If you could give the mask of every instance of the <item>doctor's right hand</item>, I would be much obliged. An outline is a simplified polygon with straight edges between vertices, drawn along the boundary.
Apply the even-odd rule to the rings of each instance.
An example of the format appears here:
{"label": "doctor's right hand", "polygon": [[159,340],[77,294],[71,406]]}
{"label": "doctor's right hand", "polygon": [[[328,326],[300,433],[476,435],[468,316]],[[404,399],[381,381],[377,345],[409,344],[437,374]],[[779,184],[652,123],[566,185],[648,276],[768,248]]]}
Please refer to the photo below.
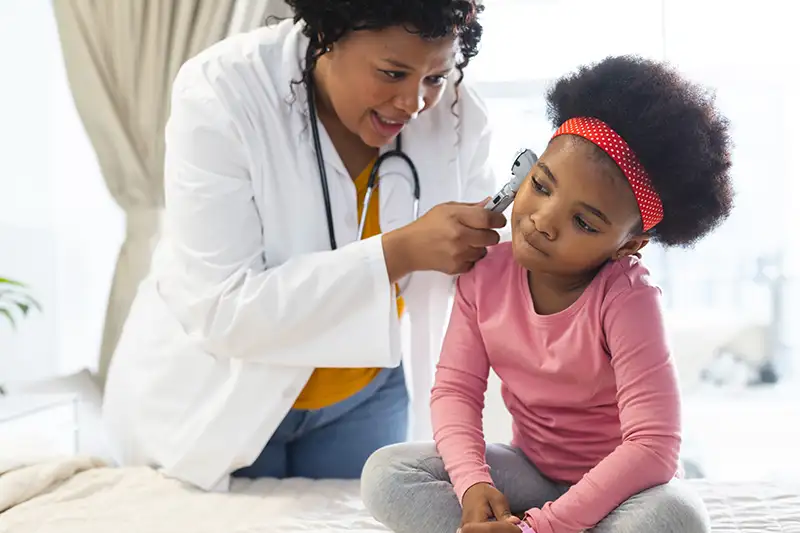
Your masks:
{"label": "doctor's right hand", "polygon": [[452,275],[463,273],[471,269],[474,263],[486,255],[487,247],[497,244],[500,238],[496,230],[505,226],[506,222],[504,215],[489,211],[484,208],[487,199],[474,204],[450,202],[435,206],[417,220],[406,226],[384,234],[383,239],[384,254],[390,279],[393,282],[414,271],[432,270]]}

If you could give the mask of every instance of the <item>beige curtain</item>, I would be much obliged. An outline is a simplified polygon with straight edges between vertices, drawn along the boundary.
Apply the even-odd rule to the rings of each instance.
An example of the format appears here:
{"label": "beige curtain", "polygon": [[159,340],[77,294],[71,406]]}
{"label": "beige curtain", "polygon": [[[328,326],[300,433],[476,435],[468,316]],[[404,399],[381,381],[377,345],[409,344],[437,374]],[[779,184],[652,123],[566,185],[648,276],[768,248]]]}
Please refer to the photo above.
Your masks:
{"label": "beige curtain", "polygon": [[245,31],[261,24],[267,14],[257,12],[268,7],[263,0],[54,0],[54,9],[68,77],[76,107],[95,150],[104,179],[111,194],[126,215],[126,235],[119,254],[107,307],[97,378],[101,385],[105,382],[106,372],[138,285],[148,272],[152,252],[159,235],[160,215],[164,204],[163,189],[164,129],[168,115],[171,84],[181,64],[206,47],[233,32]]}
{"label": "beige curtain", "polygon": [[293,12],[285,0],[239,0],[236,5],[232,19],[230,29],[231,34],[247,30],[267,22],[267,18],[274,17],[278,19],[289,18],[293,18]]}

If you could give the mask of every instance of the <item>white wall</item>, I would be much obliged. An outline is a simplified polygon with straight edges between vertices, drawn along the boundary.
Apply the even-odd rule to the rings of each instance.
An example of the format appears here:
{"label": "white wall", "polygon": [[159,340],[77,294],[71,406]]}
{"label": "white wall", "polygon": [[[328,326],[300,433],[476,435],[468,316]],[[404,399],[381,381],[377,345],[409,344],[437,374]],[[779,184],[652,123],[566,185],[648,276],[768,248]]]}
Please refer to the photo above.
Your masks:
{"label": "white wall", "polygon": [[35,378],[96,364],[106,297],[116,252],[121,240],[123,227],[120,213],[110,198],[99,174],[93,152],[73,105],[64,71],[57,32],[50,2],[46,0],[1,0],[0,5],[0,63],[3,73],[0,89],[0,222],[0,276],[16,278],[30,285],[44,308],[44,313],[33,315],[14,332],[0,321],[0,381]]}

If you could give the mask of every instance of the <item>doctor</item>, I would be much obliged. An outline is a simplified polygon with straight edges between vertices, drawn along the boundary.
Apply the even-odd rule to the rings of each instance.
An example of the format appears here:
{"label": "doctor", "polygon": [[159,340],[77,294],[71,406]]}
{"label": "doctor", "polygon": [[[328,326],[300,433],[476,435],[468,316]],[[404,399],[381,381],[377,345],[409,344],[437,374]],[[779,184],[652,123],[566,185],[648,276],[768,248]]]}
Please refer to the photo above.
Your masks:
{"label": "doctor", "polygon": [[148,277],[140,287],[110,369],[105,391],[104,417],[121,465],[147,464],[204,489],[226,490],[230,476],[357,478],[368,455],[381,446],[412,438],[431,439],[428,404],[434,366],[446,320],[452,275],[468,270],[497,239],[505,218],[484,210],[478,202],[492,194],[495,183],[488,164],[489,135],[485,111],[476,96],[460,83],[463,68],[476,53],[482,31],[477,0],[289,0],[296,18],[220,42],[184,64],[175,81],[166,137],[164,229]]}

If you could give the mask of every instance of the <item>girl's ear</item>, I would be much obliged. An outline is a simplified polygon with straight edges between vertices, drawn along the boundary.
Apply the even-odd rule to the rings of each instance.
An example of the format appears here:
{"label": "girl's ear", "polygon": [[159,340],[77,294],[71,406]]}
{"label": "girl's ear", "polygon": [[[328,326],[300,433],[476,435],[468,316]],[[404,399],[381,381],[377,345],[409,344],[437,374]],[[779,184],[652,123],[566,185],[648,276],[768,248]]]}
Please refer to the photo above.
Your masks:
{"label": "girl's ear", "polygon": [[649,243],[650,237],[645,234],[640,235],[630,239],[617,250],[612,259],[615,260],[619,260],[627,256],[636,255],[634,256],[640,257],[639,251]]}

